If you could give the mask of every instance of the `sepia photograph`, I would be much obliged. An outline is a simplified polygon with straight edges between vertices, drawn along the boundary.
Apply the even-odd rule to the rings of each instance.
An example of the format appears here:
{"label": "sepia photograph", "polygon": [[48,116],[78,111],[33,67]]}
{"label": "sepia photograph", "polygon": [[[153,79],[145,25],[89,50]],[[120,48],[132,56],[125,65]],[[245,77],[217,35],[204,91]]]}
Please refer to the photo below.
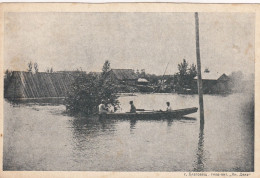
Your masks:
{"label": "sepia photograph", "polygon": [[5,12],[3,25],[4,33],[3,51],[4,75],[3,122],[3,171],[109,171],[132,172],[255,172],[255,166],[255,40],[255,13],[249,12],[102,12],[60,12]]}

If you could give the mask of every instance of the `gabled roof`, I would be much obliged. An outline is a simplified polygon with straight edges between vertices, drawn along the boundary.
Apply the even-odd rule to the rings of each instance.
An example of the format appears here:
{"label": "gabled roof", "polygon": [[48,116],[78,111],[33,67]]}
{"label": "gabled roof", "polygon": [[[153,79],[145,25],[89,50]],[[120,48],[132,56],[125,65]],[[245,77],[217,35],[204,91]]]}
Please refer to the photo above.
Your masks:
{"label": "gabled roof", "polygon": [[225,73],[221,75],[218,79],[218,80],[225,81],[229,80],[229,78]]}
{"label": "gabled roof", "polygon": [[122,80],[137,80],[138,78],[138,77],[135,73],[133,69],[111,69],[110,73],[111,72],[114,73],[117,79]]}
{"label": "gabled roof", "polygon": [[56,72],[52,73],[40,72],[36,73],[19,71],[14,71],[10,80],[10,82],[7,88],[4,92],[6,98],[31,98],[54,97],[66,97],[68,92],[69,92],[71,84],[72,84],[75,78],[76,77],[67,72]]}

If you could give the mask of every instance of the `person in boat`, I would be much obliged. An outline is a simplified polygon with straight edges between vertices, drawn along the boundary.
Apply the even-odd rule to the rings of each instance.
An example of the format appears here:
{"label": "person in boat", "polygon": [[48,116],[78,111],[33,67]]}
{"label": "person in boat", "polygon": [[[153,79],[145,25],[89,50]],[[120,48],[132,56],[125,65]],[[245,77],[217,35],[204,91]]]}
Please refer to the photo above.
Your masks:
{"label": "person in boat", "polygon": [[133,101],[128,102],[130,103],[131,107],[130,109],[130,113],[136,113],[136,108],[133,103]]}
{"label": "person in boat", "polygon": [[108,104],[107,109],[108,112],[111,113],[115,112],[115,108],[112,104]]}
{"label": "person in boat", "polygon": [[172,109],[170,105],[170,102],[166,102],[167,107],[166,110],[167,111],[172,111]]}
{"label": "person in boat", "polygon": [[105,106],[105,102],[106,101],[102,100],[100,105],[98,106],[99,114],[104,114],[108,112],[106,107]]}

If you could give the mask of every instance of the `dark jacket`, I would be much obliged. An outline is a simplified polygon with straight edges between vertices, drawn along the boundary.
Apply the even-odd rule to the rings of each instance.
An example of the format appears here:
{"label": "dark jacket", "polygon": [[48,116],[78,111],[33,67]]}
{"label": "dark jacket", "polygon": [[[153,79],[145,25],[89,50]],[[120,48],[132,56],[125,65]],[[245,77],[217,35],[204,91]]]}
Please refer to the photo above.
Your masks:
{"label": "dark jacket", "polygon": [[130,111],[131,113],[135,113],[136,111],[136,107],[132,104],[131,103],[131,107]]}

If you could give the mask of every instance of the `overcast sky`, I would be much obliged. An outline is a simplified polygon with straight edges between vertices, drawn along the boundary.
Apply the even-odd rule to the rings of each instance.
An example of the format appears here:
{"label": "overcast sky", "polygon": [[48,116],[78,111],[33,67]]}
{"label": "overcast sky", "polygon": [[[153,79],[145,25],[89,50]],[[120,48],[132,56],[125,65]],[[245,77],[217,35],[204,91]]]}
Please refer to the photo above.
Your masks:
{"label": "overcast sky", "polygon": [[[184,58],[190,63],[196,63],[195,26],[194,13],[5,13],[5,28],[4,49],[5,69],[18,70],[26,70],[28,61],[38,62],[40,72],[52,67],[55,71],[80,69],[88,71],[101,71],[104,60],[110,60],[112,68],[145,69],[147,73],[152,73],[162,75],[168,62],[169,64],[166,74],[172,74],[177,72],[177,65]],[[200,27],[200,41],[202,70],[207,66],[210,71],[229,74],[233,71],[241,70],[245,73],[254,73],[254,14],[238,13],[199,13]]]}

